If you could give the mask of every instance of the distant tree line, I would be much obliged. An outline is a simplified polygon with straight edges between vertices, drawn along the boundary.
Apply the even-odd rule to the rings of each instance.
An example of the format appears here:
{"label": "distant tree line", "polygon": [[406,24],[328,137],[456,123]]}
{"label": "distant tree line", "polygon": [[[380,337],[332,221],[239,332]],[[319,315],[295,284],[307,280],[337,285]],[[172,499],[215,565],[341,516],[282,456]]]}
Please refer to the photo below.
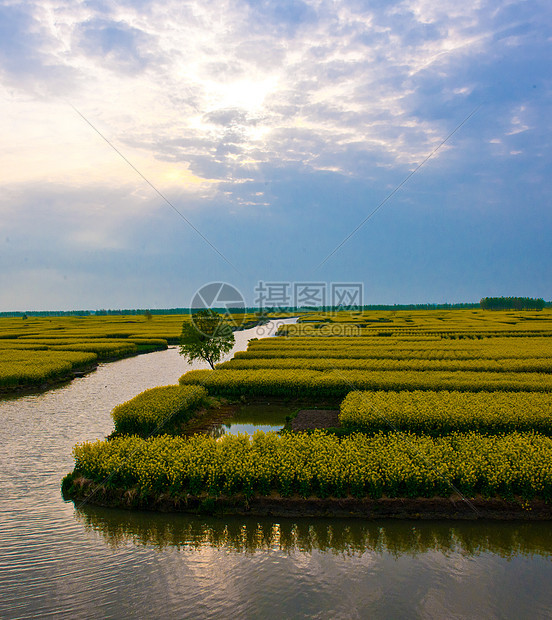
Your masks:
{"label": "distant tree line", "polygon": [[[19,318],[25,315],[28,317],[52,317],[75,316],[79,317],[94,316],[131,316],[142,315],[148,317],[148,315],[174,315],[191,314],[195,309],[181,307],[179,308],[151,309],[108,309],[86,310],[75,310],[63,311],[59,310],[49,311],[18,311],[0,312],[0,317],[12,317]],[[213,311],[224,313],[228,311],[231,313],[242,313],[240,312],[254,313],[258,311],[259,307],[250,307],[243,309],[212,308]]]}
{"label": "distant tree line", "polygon": [[190,308],[173,308],[171,309],[109,309],[87,310],[77,310],[63,311],[59,310],[51,311],[22,311],[0,312],[0,317],[21,317],[25,315],[28,317],[55,317],[74,316],[78,317],[95,316],[125,316],[146,315],[148,313],[152,315],[189,314]]}
{"label": "distant tree line", "polygon": [[549,305],[541,298],[517,297],[486,297],[480,300],[480,306],[482,309],[497,310],[540,310]]}
{"label": "distant tree line", "polygon": [[296,312],[329,312],[342,310],[357,311],[386,311],[409,310],[432,310],[455,309],[476,309],[480,307],[479,303],[471,302],[467,303],[452,303],[401,304],[376,304],[346,307],[340,306],[321,306],[281,307],[263,307],[264,313],[287,312],[291,313]]}
{"label": "distant tree line", "polygon": [[94,312],[87,310],[73,310],[71,311],[20,311],[0,312],[0,317],[10,317],[14,318],[21,317],[49,317],[70,316],[85,317],[94,314]]}
{"label": "distant tree line", "polygon": [[[509,309],[532,309],[540,310],[546,307],[552,307],[552,301],[546,302],[541,298],[537,299],[518,297],[485,297],[479,303],[405,304],[376,304],[342,308],[334,306],[271,308],[247,307],[242,309],[232,308],[212,308],[211,310],[224,314],[227,312],[234,313],[244,312],[253,314],[261,311],[264,314],[286,312],[290,313],[319,312],[327,312],[348,309],[354,311],[383,311],[418,310],[475,309],[479,308],[496,310]],[[147,317],[153,315],[175,315],[190,314],[198,309],[181,308],[157,309],[115,309],[52,311],[18,311],[0,312],[0,317],[53,317],[74,316],[78,317],[95,316],[129,316],[142,315]]]}
{"label": "distant tree line", "polygon": [[364,310],[432,310],[455,309],[475,309],[479,307],[479,303],[468,302],[464,303],[445,303],[407,304],[379,305],[366,305],[361,308]]}

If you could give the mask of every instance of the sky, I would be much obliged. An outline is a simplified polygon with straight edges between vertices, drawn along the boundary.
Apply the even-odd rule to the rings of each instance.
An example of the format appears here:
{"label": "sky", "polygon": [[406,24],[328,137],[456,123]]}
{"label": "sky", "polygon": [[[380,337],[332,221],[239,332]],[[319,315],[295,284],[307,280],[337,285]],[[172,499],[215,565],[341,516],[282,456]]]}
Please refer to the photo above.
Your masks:
{"label": "sky", "polygon": [[332,285],[362,283],[364,304],[477,302],[483,296],[526,296],[552,299],[552,4],[548,1],[364,0],[134,0],[124,1],[0,0],[0,311],[188,307],[196,291],[211,281],[234,285],[249,305],[258,305],[260,286],[317,284],[330,290]]}

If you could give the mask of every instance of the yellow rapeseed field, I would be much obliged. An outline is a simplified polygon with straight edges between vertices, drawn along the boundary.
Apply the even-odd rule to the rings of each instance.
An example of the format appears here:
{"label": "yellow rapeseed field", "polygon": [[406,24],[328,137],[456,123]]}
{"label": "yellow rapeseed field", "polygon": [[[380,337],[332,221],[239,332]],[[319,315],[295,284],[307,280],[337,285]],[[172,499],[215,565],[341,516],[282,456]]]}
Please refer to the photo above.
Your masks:
{"label": "yellow rapeseed field", "polygon": [[285,496],[292,494],[327,496],[388,497],[449,496],[458,491],[469,497],[478,494],[508,498],[518,495],[552,500],[552,439],[533,432],[486,436],[476,433],[454,433],[436,438],[399,432],[370,435],[357,433],[341,438],[321,432],[279,435],[259,432],[252,437],[226,435],[218,440],[201,434],[189,438],[162,436],[145,440],[134,436],[77,445],[74,449],[75,471],[96,481],[116,486],[137,487],[143,492],[196,493],[206,490],[216,494],[255,493],[267,494],[275,489]]}

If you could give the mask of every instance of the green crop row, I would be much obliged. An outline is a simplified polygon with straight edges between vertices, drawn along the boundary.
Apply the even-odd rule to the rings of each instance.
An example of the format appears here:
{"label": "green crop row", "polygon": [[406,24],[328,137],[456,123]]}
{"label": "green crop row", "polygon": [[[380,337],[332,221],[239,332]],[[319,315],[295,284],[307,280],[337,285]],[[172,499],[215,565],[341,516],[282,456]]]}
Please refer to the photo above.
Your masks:
{"label": "green crop row", "polygon": [[90,338],[66,337],[65,336],[61,336],[56,338],[52,337],[44,338],[46,337],[22,337],[15,340],[11,340],[7,342],[0,342],[0,348],[3,348],[5,344],[11,343],[24,345],[27,344],[33,344],[49,346],[64,345],[74,345],[84,343],[120,345],[126,345],[134,342],[127,339]]}
{"label": "green crop row", "polygon": [[529,392],[451,392],[443,390],[439,391],[381,392],[354,391],[349,393],[341,404],[340,421],[343,427],[369,433],[393,430],[407,431],[432,435],[442,435],[455,431],[476,431],[482,433],[499,433],[515,431],[533,431],[552,436],[552,401],[549,394]]}
{"label": "green crop row", "polygon": [[415,336],[401,338],[391,337],[379,338],[368,336],[319,337],[315,338],[311,336],[287,338],[277,337],[254,339],[249,342],[249,349],[265,348],[269,349],[298,348],[340,348],[411,349],[409,350],[443,348],[447,350],[479,350],[507,348],[521,348],[525,350],[537,347],[550,350],[552,346],[552,341],[539,337],[524,336],[514,341],[510,338],[499,338],[479,340],[475,339],[456,340],[435,338],[429,339],[419,338]]}
{"label": "green crop row", "polygon": [[25,362],[13,362],[8,364],[0,363],[0,387],[5,388],[16,388],[38,386],[49,381],[71,378],[72,366],[70,362],[61,360],[41,363]]}
{"label": "green crop row", "polygon": [[37,386],[49,381],[71,378],[73,370],[79,370],[90,366],[96,362],[98,356],[94,353],[59,351],[42,351],[10,350],[0,350],[0,388],[7,389],[13,389],[25,387]]}
{"label": "green crop row", "polygon": [[166,435],[145,440],[134,436],[77,445],[74,449],[75,473],[94,480],[125,488],[137,487],[143,492],[233,494],[267,494],[275,490],[286,496],[293,494],[326,496],[389,497],[449,496],[458,491],[469,497],[479,494],[509,498],[518,495],[552,501],[552,439],[532,432],[490,436],[457,433],[435,438],[404,433],[367,435],[354,434],[341,438],[320,432],[279,435],[259,432],[251,438],[246,435],[226,435],[218,440],[204,435],[185,438]]}
{"label": "green crop row", "polygon": [[54,345],[77,344],[81,343],[108,344],[139,344],[156,345],[162,348],[166,348],[167,344],[167,339],[139,336],[135,336],[107,338],[103,336],[95,337],[88,335],[84,337],[61,335],[57,337],[52,336],[48,337],[24,336],[6,341],[0,341],[0,350],[7,344],[19,344],[23,345],[27,344]]}
{"label": "green crop row", "polygon": [[148,435],[151,433],[160,431],[166,424],[184,422],[190,419],[194,413],[204,402],[208,392],[204,388],[197,386],[188,386],[170,385],[146,390],[130,400],[115,407],[112,412],[116,433]]}
{"label": "green crop row", "polygon": [[217,369],[288,369],[297,368],[313,370],[354,369],[368,371],[408,370],[423,371],[429,370],[448,371],[508,372],[539,373],[552,373],[552,358],[544,359],[506,359],[494,360],[490,359],[478,360],[470,359],[466,360],[452,359],[413,359],[405,358],[401,359],[341,358],[324,358],[320,359],[296,357],[290,358],[239,358],[217,365]]}
{"label": "green crop row", "polygon": [[552,359],[552,349],[548,348],[544,351],[537,348],[524,350],[514,348],[476,351],[467,349],[449,350],[445,348],[425,350],[397,349],[387,349],[383,347],[379,349],[360,348],[340,349],[336,348],[330,349],[319,349],[306,347],[299,349],[249,349],[235,354],[234,360],[299,358],[308,359],[370,359],[393,360],[483,360],[518,359],[522,360],[539,358]]}
{"label": "green crop row", "polygon": [[274,337],[250,340],[248,350],[280,349],[323,348],[327,349],[334,348],[374,348],[379,349],[384,348],[413,349],[433,349],[440,346],[445,346],[449,348],[463,348],[472,347],[477,344],[483,344],[473,341],[463,342],[453,341],[443,341],[438,338],[425,339],[411,338],[385,338],[342,336],[344,337],[296,337],[290,338]]}
{"label": "green crop row", "polygon": [[258,339],[250,342],[250,346],[265,346],[272,347],[289,346],[294,347],[302,344],[309,344],[316,347],[350,346],[348,345],[361,346],[409,348],[427,348],[444,347],[448,349],[460,348],[479,349],[483,348],[510,347],[552,346],[552,342],[544,338],[523,334],[515,341],[508,337],[498,337],[490,339],[472,339],[456,340],[447,338],[443,339],[437,338],[426,339],[416,334],[406,337],[376,337],[372,335],[333,337],[317,337],[309,336],[288,338],[282,337]]}
{"label": "green crop row", "polygon": [[160,348],[167,348],[167,340],[162,338],[131,337],[128,339],[138,346],[156,346]]}
{"label": "green crop row", "polygon": [[0,352],[7,350],[48,350],[48,345],[28,341],[12,340],[6,340],[2,339],[0,342]]}
{"label": "green crop row", "polygon": [[0,348],[2,339],[52,339],[73,339],[89,341],[99,339],[123,339],[129,341],[133,341],[138,338],[170,340],[175,343],[180,335],[183,321],[189,320],[189,315],[172,315],[168,316],[156,315],[149,321],[143,316],[115,316],[97,317],[91,316],[79,318],[71,317],[30,317],[26,320],[0,317]]}
{"label": "green crop row", "polygon": [[181,385],[195,384],[204,386],[213,395],[241,396],[330,397],[342,397],[354,390],[384,390],[388,391],[415,390],[501,391],[535,391],[548,392],[552,391],[552,376],[548,374],[534,373],[497,373],[418,371],[383,371],[366,372],[357,370],[323,371],[296,369],[287,370],[283,369],[237,370],[221,369],[219,370],[200,370],[190,371],[182,376],[179,381]]}
{"label": "green crop row", "polygon": [[100,360],[124,357],[135,354],[139,351],[134,343],[108,342],[103,343],[89,342],[81,342],[77,344],[55,345],[51,345],[51,350],[77,351],[92,352],[96,354]]}
{"label": "green crop row", "polygon": [[359,322],[319,322],[321,323],[306,325],[283,325],[278,330],[278,335],[285,335],[291,337],[301,336],[322,337],[356,336],[381,337],[395,338],[399,337],[444,338],[458,337],[472,339],[525,337],[529,336],[538,337],[550,337],[552,333],[552,323],[536,325],[512,325],[497,327],[468,327],[456,325],[422,325],[412,328],[385,322],[367,324]]}
{"label": "green crop row", "polygon": [[106,360],[167,348],[167,341],[163,339],[145,338],[137,338],[132,341],[126,340],[105,340],[100,338],[89,341],[61,337],[57,338],[36,338],[0,339],[0,387],[4,391],[30,386],[37,386],[52,380],[69,379],[73,370],[79,370],[94,363],[99,359]]}

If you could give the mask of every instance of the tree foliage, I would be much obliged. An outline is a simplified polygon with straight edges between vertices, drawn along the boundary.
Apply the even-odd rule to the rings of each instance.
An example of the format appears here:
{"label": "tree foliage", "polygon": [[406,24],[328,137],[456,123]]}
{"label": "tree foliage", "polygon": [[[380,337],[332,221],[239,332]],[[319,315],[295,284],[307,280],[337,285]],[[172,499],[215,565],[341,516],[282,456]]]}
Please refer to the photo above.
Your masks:
{"label": "tree foliage", "polygon": [[230,327],[221,315],[211,310],[201,310],[192,315],[192,321],[187,321],[183,323],[180,341],[180,354],[186,356],[189,362],[196,360],[207,361],[212,369],[217,362],[221,360],[223,356],[231,350],[234,344],[234,336]]}
{"label": "tree foliage", "polygon": [[545,302],[543,298],[515,297],[486,297],[480,300],[480,306],[482,309],[501,310],[507,310],[511,309],[516,310],[542,310],[545,306]]}

